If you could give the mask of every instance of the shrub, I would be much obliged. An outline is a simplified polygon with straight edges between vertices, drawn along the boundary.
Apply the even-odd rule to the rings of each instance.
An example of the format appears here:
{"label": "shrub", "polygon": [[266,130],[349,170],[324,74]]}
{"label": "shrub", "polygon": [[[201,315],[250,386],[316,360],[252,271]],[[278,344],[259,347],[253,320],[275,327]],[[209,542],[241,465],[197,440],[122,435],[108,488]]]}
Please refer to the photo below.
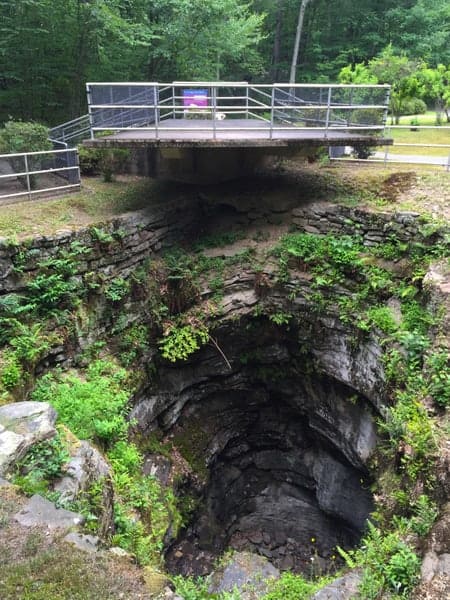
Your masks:
{"label": "shrub", "polygon": [[99,164],[105,182],[109,182],[113,181],[114,175],[124,169],[126,162],[129,159],[130,153],[128,149],[107,148],[101,150],[101,156]]}
{"label": "shrub", "polygon": [[404,115],[408,115],[425,114],[427,111],[427,107],[426,103],[422,100],[418,98],[412,98],[402,103],[402,107],[401,114]]}
{"label": "shrub", "polygon": [[16,153],[52,150],[52,145],[48,138],[48,128],[41,124],[32,122],[8,121],[0,132],[0,151],[6,153]]}
{"label": "shrub", "polygon": [[[0,152],[7,153],[38,152],[52,149],[52,144],[48,138],[48,130],[44,125],[32,122],[8,121],[0,132]],[[46,155],[36,155],[28,157],[28,170],[36,170],[42,168],[42,160]],[[15,157],[10,159],[15,172],[21,172],[25,171],[25,162],[23,157]],[[35,189],[37,175],[30,175],[29,180],[31,189]],[[24,176],[20,176],[18,179],[25,188],[28,184],[28,179]]]}
{"label": "shrub", "polygon": [[79,163],[81,174],[86,176],[91,176],[98,175],[101,171],[100,163],[102,157],[101,150],[94,148],[89,148],[82,145],[78,147]]}

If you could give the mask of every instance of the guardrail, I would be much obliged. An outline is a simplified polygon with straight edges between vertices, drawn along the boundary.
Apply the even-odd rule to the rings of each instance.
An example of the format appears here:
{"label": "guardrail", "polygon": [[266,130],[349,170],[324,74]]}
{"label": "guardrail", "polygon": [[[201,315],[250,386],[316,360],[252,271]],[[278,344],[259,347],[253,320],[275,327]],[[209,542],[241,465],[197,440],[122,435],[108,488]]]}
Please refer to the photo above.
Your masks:
{"label": "guardrail", "polygon": [[[373,132],[383,131],[386,123],[390,85],[294,84],[250,84],[246,82],[204,82],[140,83],[128,82],[124,83],[87,83],[87,92],[91,139],[99,132],[138,131],[152,131],[157,140],[163,131],[173,131],[174,121],[177,131],[188,131],[197,130],[210,133],[214,139],[219,131],[231,131],[260,130],[268,132],[270,138],[279,131],[309,129],[328,131],[334,129]],[[221,125],[224,118],[232,121]]]}
{"label": "guardrail", "polygon": [[76,189],[80,187],[80,173],[77,149],[63,149],[56,150],[22,153],[0,154],[0,200],[19,198],[26,195],[31,200],[33,195],[63,190]]}
{"label": "guardrail", "polygon": [[90,135],[90,126],[89,115],[86,114],[82,116],[57,126],[49,130],[49,139],[53,142],[59,143],[66,148],[72,147]]}
{"label": "guardrail", "polygon": [[[448,131],[449,144],[418,143],[400,142],[395,141],[392,145],[386,146],[384,152],[377,152],[374,157],[359,159],[336,157],[330,156],[331,160],[352,161],[350,160],[358,161],[380,163],[386,164],[392,163],[416,164],[442,166],[450,173],[450,126],[422,125],[389,125],[386,129],[386,136],[390,137],[389,132],[392,130],[409,130],[413,131],[424,130],[429,130]],[[396,148],[424,148],[423,154],[409,154],[402,155],[391,151]],[[427,154],[427,149],[442,149],[442,155],[439,156]]]}

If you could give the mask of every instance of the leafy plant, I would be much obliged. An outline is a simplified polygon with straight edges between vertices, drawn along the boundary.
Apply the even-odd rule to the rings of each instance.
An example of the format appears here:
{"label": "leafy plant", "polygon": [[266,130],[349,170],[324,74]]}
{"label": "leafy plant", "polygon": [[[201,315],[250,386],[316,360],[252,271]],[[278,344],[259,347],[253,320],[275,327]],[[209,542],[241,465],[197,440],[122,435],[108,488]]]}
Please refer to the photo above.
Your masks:
{"label": "leafy plant", "polygon": [[22,488],[26,493],[31,495],[35,493],[46,493],[51,482],[63,474],[63,465],[68,462],[70,457],[63,439],[61,435],[57,434],[54,438],[34,444],[27,452],[25,456],[16,464],[16,472],[14,478],[14,483]]}
{"label": "leafy plant", "polygon": [[172,362],[179,360],[186,360],[192,354],[209,341],[209,333],[207,327],[203,324],[198,322],[184,325],[170,324],[164,332],[164,336],[159,342],[159,346],[163,357]]}
{"label": "leafy plant", "polygon": [[297,600],[306,600],[311,598],[312,594],[322,588],[329,580],[329,578],[321,578],[317,580],[311,581],[306,580],[303,576],[291,573],[292,572],[284,572],[278,580],[270,583],[270,589],[268,593],[263,596],[263,600],[284,600],[291,598]]}
{"label": "leafy plant", "polygon": [[368,534],[363,538],[360,548],[347,552],[338,547],[339,552],[350,568],[362,567],[363,571],[363,578],[359,588],[360,597],[366,600],[377,600],[385,592],[395,593],[402,597],[406,598],[418,580],[420,565],[420,560],[407,544],[400,539],[396,531],[384,534],[370,522],[368,522]]}
{"label": "leafy plant", "polygon": [[118,277],[111,280],[105,287],[104,292],[104,296],[109,300],[114,303],[120,302],[122,300],[129,294],[130,290],[130,283],[122,277]]}
{"label": "leafy plant", "polygon": [[426,360],[426,368],[428,379],[428,389],[435,402],[442,407],[450,406],[450,365],[449,354],[445,351],[431,353]]}
{"label": "leafy plant", "polygon": [[125,370],[119,368],[113,363],[102,360],[97,360],[90,364],[83,379],[74,374],[55,375],[51,374],[44,375],[37,383],[36,388],[32,395],[34,400],[50,402],[57,411],[61,421],[70,428],[77,437],[96,441],[105,446],[110,446],[117,440],[123,438],[127,432],[128,426],[126,420],[128,394],[125,388],[126,376]]}

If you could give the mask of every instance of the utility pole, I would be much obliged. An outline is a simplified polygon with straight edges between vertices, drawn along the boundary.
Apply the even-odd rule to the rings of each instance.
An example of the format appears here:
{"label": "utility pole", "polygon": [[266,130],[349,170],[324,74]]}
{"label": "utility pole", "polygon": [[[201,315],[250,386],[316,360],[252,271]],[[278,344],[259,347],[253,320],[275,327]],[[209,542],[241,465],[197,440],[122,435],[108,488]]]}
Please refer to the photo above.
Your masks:
{"label": "utility pole", "polygon": [[292,60],[289,83],[294,85],[296,78],[296,72],[298,60],[298,56],[301,38],[303,26],[304,16],[305,10],[307,6],[311,0],[302,0],[301,2],[295,40]]}

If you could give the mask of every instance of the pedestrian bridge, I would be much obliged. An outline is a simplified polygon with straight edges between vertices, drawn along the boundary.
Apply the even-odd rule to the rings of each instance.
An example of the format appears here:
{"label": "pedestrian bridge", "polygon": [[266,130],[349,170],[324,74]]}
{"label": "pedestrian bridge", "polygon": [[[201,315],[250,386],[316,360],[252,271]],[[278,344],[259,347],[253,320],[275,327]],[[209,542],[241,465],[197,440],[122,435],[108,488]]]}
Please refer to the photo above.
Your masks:
{"label": "pedestrian bridge", "polygon": [[90,137],[85,145],[99,147],[125,147],[146,153],[147,173],[187,181],[216,180],[238,175],[254,168],[267,156],[312,155],[319,147],[369,145],[385,145],[390,142],[383,138],[389,100],[389,85],[289,84],[252,84],[245,82],[209,82],[127,83],[87,83]]}

